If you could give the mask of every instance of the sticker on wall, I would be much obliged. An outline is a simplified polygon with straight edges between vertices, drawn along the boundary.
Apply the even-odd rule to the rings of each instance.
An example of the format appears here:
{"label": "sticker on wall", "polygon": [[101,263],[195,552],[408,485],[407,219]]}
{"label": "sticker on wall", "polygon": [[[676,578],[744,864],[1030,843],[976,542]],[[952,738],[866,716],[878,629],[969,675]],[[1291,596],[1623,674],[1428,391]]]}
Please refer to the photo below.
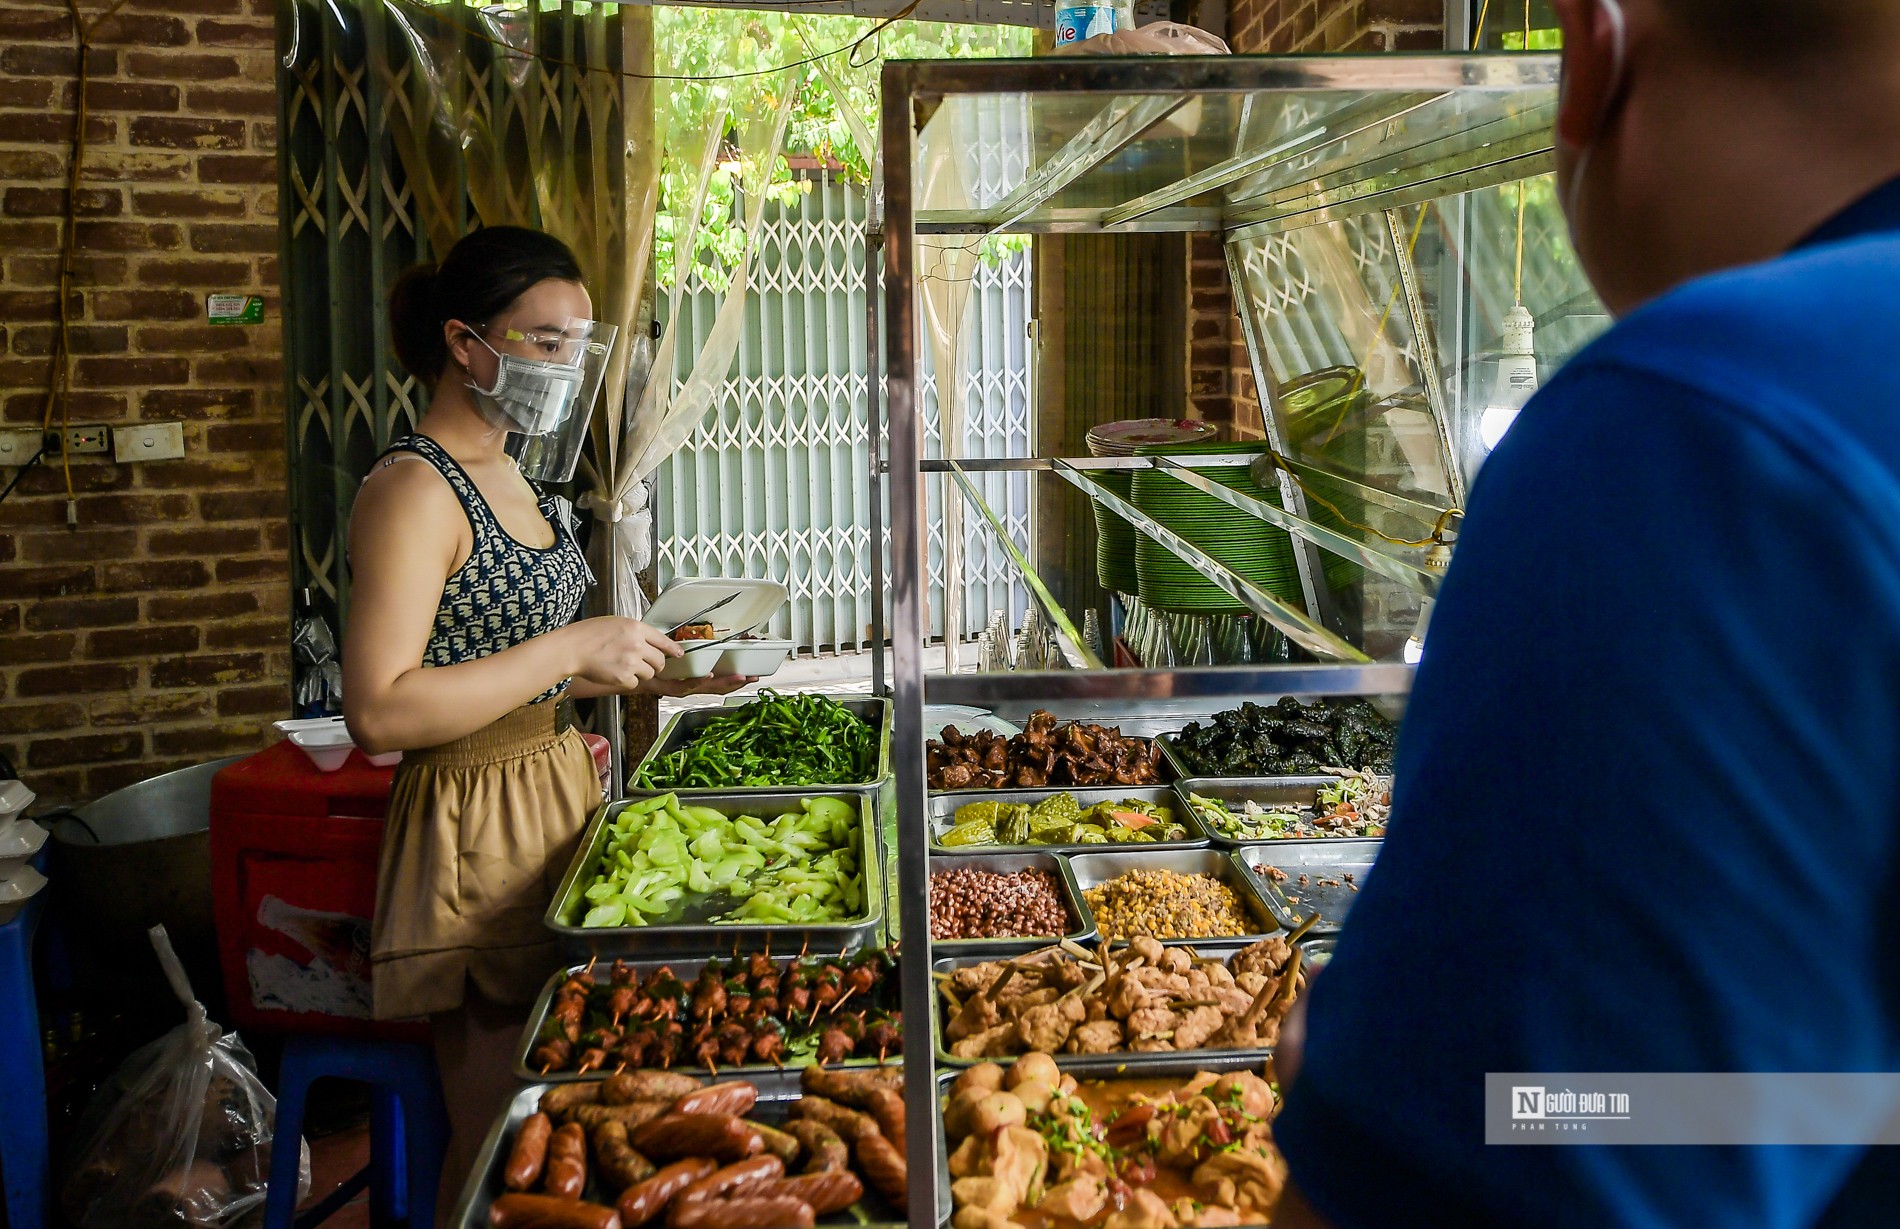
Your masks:
{"label": "sticker on wall", "polygon": [[207,314],[209,323],[215,325],[245,325],[262,323],[264,302],[262,297],[257,295],[225,294],[209,294],[207,298]]}

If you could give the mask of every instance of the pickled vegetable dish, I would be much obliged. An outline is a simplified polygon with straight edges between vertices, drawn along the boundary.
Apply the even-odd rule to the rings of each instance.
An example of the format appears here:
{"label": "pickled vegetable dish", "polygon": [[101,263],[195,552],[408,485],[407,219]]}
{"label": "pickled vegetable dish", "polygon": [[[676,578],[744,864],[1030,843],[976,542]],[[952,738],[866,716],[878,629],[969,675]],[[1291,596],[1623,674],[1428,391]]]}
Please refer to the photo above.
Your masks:
{"label": "pickled vegetable dish", "polygon": [[[768,924],[824,923],[863,916],[866,901],[860,858],[864,838],[858,806],[831,798],[802,798],[799,807],[768,820],[746,815],[728,816],[710,808],[683,803],[670,794],[628,805],[615,818],[583,893],[585,911],[577,923],[584,928],[643,926],[665,917],[717,923]],[[686,918],[695,902],[712,902],[700,917]]]}
{"label": "pickled vegetable dish", "polygon": [[1209,831],[1235,841],[1383,837],[1391,801],[1390,778],[1366,773],[1349,773],[1318,789],[1315,804],[1283,803],[1264,805],[1248,800],[1236,804],[1195,794],[1189,796],[1196,816]]}
{"label": "pickled vegetable dish", "polygon": [[1189,834],[1166,804],[1129,800],[1103,802],[1084,808],[1074,795],[1063,791],[1032,804],[983,801],[966,804],[955,811],[952,826],[937,839],[945,847],[1112,844],[1146,844],[1183,841]]}

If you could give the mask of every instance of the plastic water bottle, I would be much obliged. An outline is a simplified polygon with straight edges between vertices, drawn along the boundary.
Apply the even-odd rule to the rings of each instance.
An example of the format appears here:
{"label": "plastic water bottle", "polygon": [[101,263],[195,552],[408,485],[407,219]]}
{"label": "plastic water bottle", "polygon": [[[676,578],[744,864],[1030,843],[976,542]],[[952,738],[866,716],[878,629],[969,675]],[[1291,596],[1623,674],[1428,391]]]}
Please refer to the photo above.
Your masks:
{"label": "plastic water bottle", "polygon": [[1121,18],[1114,0],[1059,0],[1056,16],[1056,44],[1060,45],[1114,32],[1121,27]]}

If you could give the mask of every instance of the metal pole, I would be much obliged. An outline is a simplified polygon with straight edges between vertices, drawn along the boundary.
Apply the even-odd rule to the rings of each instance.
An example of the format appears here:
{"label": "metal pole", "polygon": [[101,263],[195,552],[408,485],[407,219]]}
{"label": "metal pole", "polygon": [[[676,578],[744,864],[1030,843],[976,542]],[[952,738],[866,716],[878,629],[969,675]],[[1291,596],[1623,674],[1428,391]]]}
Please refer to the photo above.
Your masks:
{"label": "metal pole", "polygon": [[887,523],[884,512],[884,482],[883,475],[885,422],[877,266],[882,257],[883,235],[879,227],[869,227],[865,235],[866,343],[867,354],[868,516],[869,525],[868,550],[871,617],[870,629],[873,695],[889,696],[886,644],[889,634],[884,577],[884,534]]}
{"label": "metal pole", "polygon": [[[902,926],[901,996],[909,1043],[905,1053],[907,1118],[908,1222],[915,1227],[937,1224],[937,1168],[939,1120],[929,1026],[934,991],[930,976],[927,842],[920,837],[926,794],[922,717],[927,553],[924,545],[921,472],[922,434],[918,410],[915,257],[912,188],[914,134],[910,121],[915,67],[906,62],[890,62],[882,71],[882,139],[885,180],[885,266],[886,386],[890,447],[893,674],[893,759],[897,809],[899,910]],[[905,839],[914,825],[919,839]]]}

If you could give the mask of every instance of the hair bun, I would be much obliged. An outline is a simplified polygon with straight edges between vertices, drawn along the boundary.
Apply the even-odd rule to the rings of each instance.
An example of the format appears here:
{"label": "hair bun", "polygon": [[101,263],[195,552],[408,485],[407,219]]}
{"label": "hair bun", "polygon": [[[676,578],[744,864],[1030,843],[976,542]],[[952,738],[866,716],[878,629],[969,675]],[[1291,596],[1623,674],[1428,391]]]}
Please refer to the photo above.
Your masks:
{"label": "hair bun", "polygon": [[390,291],[388,305],[392,343],[399,361],[410,374],[425,381],[433,381],[447,360],[447,349],[442,337],[442,318],[437,305],[440,276],[438,266],[432,262],[422,262],[405,269],[397,278]]}

